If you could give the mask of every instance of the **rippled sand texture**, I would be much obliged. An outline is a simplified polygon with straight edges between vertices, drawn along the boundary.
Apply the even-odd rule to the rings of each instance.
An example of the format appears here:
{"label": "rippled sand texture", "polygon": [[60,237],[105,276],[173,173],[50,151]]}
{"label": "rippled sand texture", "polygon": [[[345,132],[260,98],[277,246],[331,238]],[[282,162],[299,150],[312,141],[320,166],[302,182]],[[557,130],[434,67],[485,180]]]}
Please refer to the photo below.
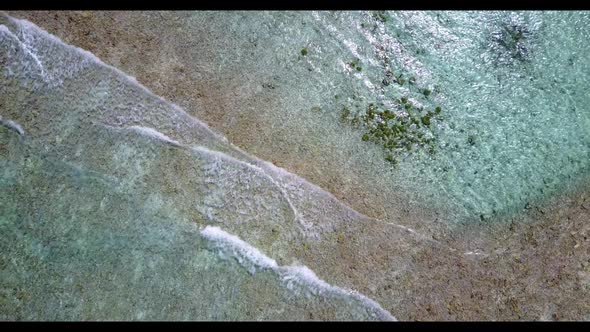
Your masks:
{"label": "rippled sand texture", "polygon": [[[91,52],[70,46],[26,21],[1,18],[0,150],[3,174],[0,179],[1,279],[0,315],[4,319],[482,319],[589,319],[590,256],[588,236],[590,201],[587,178],[589,144],[588,87],[587,18],[584,13],[529,14],[489,13],[474,25],[475,13],[390,13],[385,23],[367,13],[192,13],[63,12],[59,13],[10,13],[28,19],[67,42]],[[440,152],[434,157],[409,153],[397,169],[391,170],[378,146],[361,141],[359,131],[338,121],[340,107],[413,92],[404,87],[380,86],[384,67],[403,64],[425,86],[440,86],[433,102],[443,105],[446,120],[440,124]],[[491,38],[488,45],[472,41],[495,32],[496,22],[513,22],[530,27],[531,41],[506,48]],[[351,74],[344,63],[358,56],[364,69]],[[410,40],[432,46],[413,56]],[[396,60],[390,63],[379,57],[379,49]],[[564,44],[574,33],[581,41]]]}

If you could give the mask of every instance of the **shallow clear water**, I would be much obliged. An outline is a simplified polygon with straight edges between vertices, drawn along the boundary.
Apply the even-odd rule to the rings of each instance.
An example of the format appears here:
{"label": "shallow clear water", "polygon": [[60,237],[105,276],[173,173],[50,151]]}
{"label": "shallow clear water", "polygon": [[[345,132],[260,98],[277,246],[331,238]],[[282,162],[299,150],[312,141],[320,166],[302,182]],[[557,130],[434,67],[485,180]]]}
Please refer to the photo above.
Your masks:
{"label": "shallow clear water", "polygon": [[[192,109],[197,118],[146,89],[120,71],[105,64],[88,52],[69,46],[31,24],[2,17],[0,29],[0,154],[0,247],[0,316],[4,319],[395,319],[413,297],[406,284],[415,285],[419,254],[435,242],[389,219],[375,220],[357,212],[318,186],[239,149],[197,119],[208,110]],[[223,124],[230,129],[240,114],[261,113],[260,143],[252,143],[252,151],[293,149],[295,155],[329,175],[334,164],[389,193],[400,191],[419,204],[447,211],[445,222],[481,220],[522,210],[527,204],[566,192],[590,171],[590,114],[589,103],[590,29],[588,12],[383,12],[200,12],[179,14],[182,31],[192,32],[202,25],[224,37],[210,41],[218,51],[209,63],[198,62],[200,50],[181,43],[188,61],[228,80],[227,90],[245,101],[258,98],[261,89],[270,87],[280,97],[267,109],[235,108]],[[400,165],[391,167],[381,146],[362,140],[364,130],[340,121],[343,106],[362,115],[369,103],[382,103],[401,117],[404,112],[395,101],[402,96],[425,108],[442,107],[441,117],[432,121],[431,133],[436,139],[436,154],[421,149],[395,152]],[[388,72],[415,78],[415,83],[396,84]],[[451,264],[452,250],[437,248],[443,264]],[[429,97],[419,90],[431,89]]]}

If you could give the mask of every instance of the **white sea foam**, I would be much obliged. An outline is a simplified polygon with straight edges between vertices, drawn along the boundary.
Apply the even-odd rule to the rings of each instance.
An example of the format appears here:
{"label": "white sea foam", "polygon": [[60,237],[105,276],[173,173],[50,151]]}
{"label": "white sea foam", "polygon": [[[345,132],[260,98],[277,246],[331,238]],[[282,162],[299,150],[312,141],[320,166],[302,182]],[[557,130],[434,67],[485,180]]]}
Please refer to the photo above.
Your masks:
{"label": "white sea foam", "polygon": [[160,140],[179,146],[181,146],[181,144],[177,141],[172,139],[166,135],[152,128],[140,126],[129,126],[128,129],[132,130],[144,135]]}
{"label": "white sea foam", "polygon": [[[215,248],[220,250],[223,254],[228,255],[238,260],[241,265],[250,269],[250,272],[254,273],[256,268],[269,269],[278,269],[278,263],[264,254],[256,248],[250,245],[236,236],[228,233],[215,226],[207,226],[199,233],[211,242]],[[256,266],[253,270],[251,265]]]}
{"label": "white sea foam", "polygon": [[463,254],[463,255],[470,256],[482,256],[486,257],[489,256],[489,255],[485,253],[478,249],[476,249],[472,251],[468,251],[464,253]]}
{"label": "white sea foam", "polygon": [[397,320],[389,312],[385,310],[376,302],[363,295],[356,291],[349,290],[334,286],[319,278],[312,270],[305,266],[279,266],[275,260],[265,255],[258,249],[252,246],[235,235],[230,234],[215,226],[207,226],[200,231],[201,235],[209,241],[214,249],[218,250],[222,257],[235,259],[253,275],[259,269],[265,269],[273,271],[280,276],[281,280],[288,289],[297,292],[297,286],[301,287],[313,294],[319,296],[325,296],[351,298],[359,302],[364,306],[371,311],[375,318],[386,320]]}
{"label": "white sea foam", "polygon": [[12,33],[5,25],[1,25],[0,23],[0,32],[5,33],[11,35]]}
{"label": "white sea foam", "polygon": [[[43,82],[47,87],[51,88],[62,85],[65,79],[75,76],[81,71],[99,60],[89,52],[64,43],[56,37],[39,28],[30,22],[24,20],[13,18],[1,12],[0,15],[9,22],[0,31],[9,34],[10,38],[13,38],[17,45],[29,59],[28,61],[37,69],[32,71],[39,75],[36,79]],[[62,47],[52,47],[56,44]],[[76,56],[80,58],[71,58]]]}
{"label": "white sea foam", "polygon": [[24,132],[23,128],[16,122],[12,120],[7,120],[0,117],[0,124],[4,125],[4,126],[17,132],[19,135],[24,136],[25,133]]}

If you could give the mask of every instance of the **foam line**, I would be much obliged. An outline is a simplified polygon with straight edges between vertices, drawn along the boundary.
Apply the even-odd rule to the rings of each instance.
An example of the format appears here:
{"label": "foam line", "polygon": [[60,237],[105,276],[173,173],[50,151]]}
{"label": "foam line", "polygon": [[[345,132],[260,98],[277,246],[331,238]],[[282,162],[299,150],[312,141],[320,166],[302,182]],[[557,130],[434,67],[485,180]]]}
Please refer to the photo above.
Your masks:
{"label": "foam line", "polygon": [[250,245],[236,236],[228,233],[222,230],[218,227],[211,226],[207,226],[200,231],[201,235],[211,242],[215,248],[230,254],[233,258],[237,259],[240,264],[245,265],[247,260],[258,268],[275,270],[279,267],[276,261],[266,256],[256,248]]}
{"label": "foam line", "polygon": [[303,223],[303,221],[298,210],[294,205],[287,194],[282,186],[275,181],[273,177],[268,174],[265,170],[257,166],[233,157],[225,153],[219,151],[211,150],[203,146],[193,146],[191,149],[195,152],[202,154],[213,155],[223,160],[230,162],[236,163],[242,165],[251,169],[267,178],[281,193],[287,202],[294,215],[294,221],[301,223]]}
{"label": "foam line", "polygon": [[24,136],[25,133],[22,127],[16,122],[12,120],[8,120],[4,119],[0,116],[0,124],[16,132],[21,136]]}
{"label": "foam line", "polygon": [[280,276],[282,281],[287,288],[292,289],[295,283],[309,289],[314,295],[344,297],[350,297],[360,302],[366,307],[374,312],[374,317],[383,320],[395,320],[397,319],[385,310],[375,301],[367,297],[356,291],[345,289],[331,285],[319,278],[312,270],[305,266],[279,266],[275,260],[265,255],[258,249],[252,246],[235,235],[230,234],[215,226],[207,226],[199,232],[207,240],[208,240],[214,249],[219,251],[223,258],[228,258],[228,256],[235,259],[251,273],[255,273],[257,269],[266,270],[270,270],[276,273]]}
{"label": "foam line", "polygon": [[149,136],[149,137],[169,143],[174,145],[181,146],[181,144],[177,141],[172,139],[166,135],[152,128],[140,126],[131,126],[126,128],[137,132],[143,135]]}

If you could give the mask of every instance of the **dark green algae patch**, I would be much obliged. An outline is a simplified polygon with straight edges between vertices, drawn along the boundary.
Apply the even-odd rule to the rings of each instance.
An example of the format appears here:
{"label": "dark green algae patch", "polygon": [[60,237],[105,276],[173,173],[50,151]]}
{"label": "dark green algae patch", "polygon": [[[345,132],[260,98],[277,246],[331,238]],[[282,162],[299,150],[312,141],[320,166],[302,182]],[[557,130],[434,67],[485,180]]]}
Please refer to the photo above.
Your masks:
{"label": "dark green algae patch", "polygon": [[351,116],[350,110],[344,106],[341,112],[341,121],[360,128],[364,131],[360,140],[370,142],[382,146],[385,152],[385,160],[396,166],[403,151],[410,152],[420,149],[426,149],[430,155],[436,153],[436,139],[431,129],[434,121],[439,119],[438,116],[441,112],[441,108],[437,106],[434,110],[428,111],[416,108],[405,98],[401,98],[397,101],[405,113],[400,114],[395,111],[387,109],[382,105],[371,103],[368,105],[364,114]]}
{"label": "dark green algae patch", "polygon": [[[369,142],[381,146],[384,152],[384,159],[393,165],[399,164],[400,158],[404,155],[422,150],[426,150],[431,156],[436,153],[437,140],[433,127],[436,121],[442,121],[442,109],[439,105],[431,109],[427,109],[421,106],[416,106],[405,96],[394,100],[396,107],[388,108],[382,103],[369,103],[359,112],[352,112],[349,107],[343,106],[340,111],[340,122],[362,130],[360,139],[365,142]],[[427,93],[420,93],[427,100],[430,95],[430,89]]]}
{"label": "dark green algae patch", "polygon": [[[383,150],[385,160],[394,166],[398,165],[401,159],[424,149],[431,156],[436,155],[438,143],[434,129],[437,121],[442,121],[442,108],[434,103],[434,95],[438,93],[439,88],[435,86],[434,91],[417,85],[416,76],[400,71],[393,72],[387,65],[383,68],[385,72],[381,83],[383,88],[393,85],[398,86],[397,90],[405,86],[405,91],[401,97],[393,99],[393,103],[388,103],[389,107],[382,102],[360,102],[355,93],[351,96],[354,101],[346,101],[338,95],[333,96],[336,103],[328,107],[340,112],[339,118],[341,123],[352,127],[361,131],[358,137],[364,142],[369,142],[381,146]],[[354,58],[345,64],[351,72],[360,72],[363,70],[359,58]],[[376,12],[373,17],[382,22],[387,22],[387,17],[381,12]],[[322,113],[321,107],[312,107],[313,113]],[[301,50],[301,55],[306,56],[309,52],[305,48]]]}

